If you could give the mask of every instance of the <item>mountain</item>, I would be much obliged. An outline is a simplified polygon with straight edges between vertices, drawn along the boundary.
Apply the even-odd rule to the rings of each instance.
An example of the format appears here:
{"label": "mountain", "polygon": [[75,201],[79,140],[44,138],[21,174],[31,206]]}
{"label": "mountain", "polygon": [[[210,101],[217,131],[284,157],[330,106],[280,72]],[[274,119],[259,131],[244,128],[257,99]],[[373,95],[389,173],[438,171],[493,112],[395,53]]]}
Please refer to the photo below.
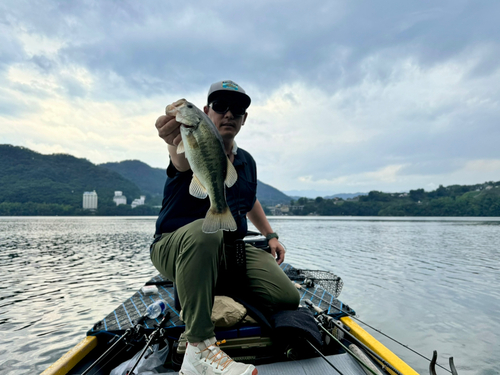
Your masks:
{"label": "mountain", "polygon": [[289,190],[282,192],[285,194],[290,197],[294,199],[297,199],[303,197],[310,198],[323,197],[327,195],[331,195],[331,191],[306,190]]}
{"label": "mountain", "polygon": [[[136,160],[96,165],[87,160],[64,154],[43,155],[23,147],[8,145],[0,145],[0,215],[6,216],[25,215],[87,215],[93,213],[82,210],[83,192],[96,190],[99,198],[99,207],[95,215],[158,215],[155,199],[161,202],[161,192],[165,178],[164,169],[152,168],[146,164]],[[407,193],[387,193],[372,191],[367,194],[357,193],[358,200],[346,200],[351,194],[338,194],[330,197],[343,197],[340,201],[317,197],[312,199],[302,198],[300,204],[303,208],[299,214],[331,215],[392,216],[500,216],[500,182],[489,182],[480,184],[441,186],[434,191],[427,192],[422,189],[411,190]],[[289,204],[291,198],[275,188],[258,180],[257,195],[263,205]],[[122,191],[129,201],[143,194],[157,197],[153,199],[147,198],[147,204],[133,209],[128,205],[116,206],[112,199],[116,190]]]}
{"label": "mountain", "polygon": [[308,190],[291,190],[283,192],[293,199],[296,200],[303,197],[308,198],[314,198],[321,197],[327,199],[339,198],[344,199],[349,199],[354,198],[361,195],[366,195],[369,193],[346,193],[332,194],[326,191]]}
{"label": "mountain", "polygon": [[65,154],[44,155],[25,148],[5,144],[0,146],[0,202],[32,203],[47,203],[69,205],[81,208],[83,192],[96,190],[99,200],[99,206],[106,205],[113,205],[114,191],[119,190],[130,199],[139,197],[141,193],[139,187],[119,174],[106,168],[95,165],[89,161]]}
{"label": "mountain", "polygon": [[257,189],[257,197],[263,206],[273,206],[277,204],[290,204],[291,198],[277,189],[258,180]]}
{"label": "mountain", "polygon": [[[143,162],[136,160],[128,160],[120,162],[99,164],[101,166],[113,170],[134,183],[140,188],[143,193],[151,195],[151,199],[156,200],[161,199],[166,178],[166,174],[165,169],[159,168],[153,168]],[[260,202],[264,205],[288,204],[292,199],[277,189],[258,180],[257,189],[257,196]]]}
{"label": "mountain", "polygon": [[110,162],[98,165],[111,170],[120,174],[120,175],[136,184],[144,194],[148,194],[152,196],[163,196],[163,190],[166,178],[166,170],[162,168],[154,168],[145,163],[138,160],[127,160],[120,162]]}
{"label": "mountain", "polygon": [[[116,190],[122,191],[130,202],[142,194],[147,196],[146,202],[150,205],[160,205],[166,176],[165,168],[154,168],[138,160],[127,160],[120,162],[112,162],[96,165],[87,160],[64,154],[43,155],[23,147],[8,145],[0,145],[0,202],[10,202],[27,203],[25,202],[65,204],[81,208],[83,191],[97,191],[99,199],[99,205],[106,204],[113,204],[112,199]],[[275,188],[258,180],[257,193],[259,201],[264,205],[288,204],[292,199]]]}
{"label": "mountain", "polygon": [[345,200],[347,199],[351,199],[360,196],[364,196],[368,194],[369,193],[339,193],[341,194],[337,194],[328,196],[324,196],[323,198],[328,199],[340,198]]}

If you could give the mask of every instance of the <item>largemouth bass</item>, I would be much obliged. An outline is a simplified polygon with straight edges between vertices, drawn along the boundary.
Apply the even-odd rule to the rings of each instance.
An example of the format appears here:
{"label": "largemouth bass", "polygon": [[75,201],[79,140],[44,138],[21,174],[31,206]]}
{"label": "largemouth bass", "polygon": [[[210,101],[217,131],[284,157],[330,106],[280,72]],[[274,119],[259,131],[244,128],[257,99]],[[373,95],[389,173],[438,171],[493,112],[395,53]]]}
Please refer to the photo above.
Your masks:
{"label": "largemouth bass", "polygon": [[218,130],[208,116],[202,111],[184,99],[182,99],[166,107],[166,115],[175,116],[177,121],[182,124],[180,130],[182,140],[177,147],[177,154],[184,153],[193,172],[193,176],[189,189],[190,194],[197,198],[204,199],[208,196],[210,200],[210,207],[203,222],[202,231],[206,233],[214,233],[220,230],[236,231],[237,227],[236,223],[227,204],[225,196],[225,186],[232,187],[237,180],[237,172],[224,151],[222,138]]}

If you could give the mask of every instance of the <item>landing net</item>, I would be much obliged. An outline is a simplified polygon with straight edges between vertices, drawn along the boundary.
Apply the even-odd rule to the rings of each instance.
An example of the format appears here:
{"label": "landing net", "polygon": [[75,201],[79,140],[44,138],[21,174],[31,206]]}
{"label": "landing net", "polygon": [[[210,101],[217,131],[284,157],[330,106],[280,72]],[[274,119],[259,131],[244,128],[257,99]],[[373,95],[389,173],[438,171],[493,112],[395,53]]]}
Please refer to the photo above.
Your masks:
{"label": "landing net", "polygon": [[343,282],[341,278],[333,273],[328,271],[318,270],[311,270],[297,269],[290,267],[284,271],[286,275],[290,278],[290,280],[299,282],[303,284],[308,287],[313,287],[320,286],[336,298],[340,295],[343,286]]}

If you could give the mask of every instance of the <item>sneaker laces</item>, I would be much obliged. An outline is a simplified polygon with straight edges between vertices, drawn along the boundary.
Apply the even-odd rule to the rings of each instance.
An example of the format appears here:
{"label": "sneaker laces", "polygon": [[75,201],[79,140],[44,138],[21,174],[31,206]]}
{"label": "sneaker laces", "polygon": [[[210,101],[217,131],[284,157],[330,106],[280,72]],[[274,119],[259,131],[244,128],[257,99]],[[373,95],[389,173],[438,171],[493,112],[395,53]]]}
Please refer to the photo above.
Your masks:
{"label": "sneaker laces", "polygon": [[[222,342],[217,342],[214,344],[210,345],[204,349],[199,352],[202,353],[208,350],[208,352],[205,358],[205,362],[211,360],[210,364],[217,363],[216,368],[217,370],[221,365],[223,371],[233,360],[222,350],[219,347],[220,344],[224,344],[227,340],[222,340]],[[224,358],[226,360],[223,362]]]}

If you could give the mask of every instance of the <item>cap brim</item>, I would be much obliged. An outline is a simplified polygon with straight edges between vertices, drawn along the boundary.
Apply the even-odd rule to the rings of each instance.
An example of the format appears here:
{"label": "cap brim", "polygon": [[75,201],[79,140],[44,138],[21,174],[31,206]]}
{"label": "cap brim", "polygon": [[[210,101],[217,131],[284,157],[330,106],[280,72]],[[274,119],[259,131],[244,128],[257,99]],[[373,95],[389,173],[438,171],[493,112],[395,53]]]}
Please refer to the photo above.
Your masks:
{"label": "cap brim", "polygon": [[208,96],[208,104],[209,104],[218,99],[222,99],[230,101],[230,102],[239,104],[245,108],[247,108],[250,106],[251,100],[249,96],[244,93],[239,92],[235,91],[219,90],[212,93]]}

